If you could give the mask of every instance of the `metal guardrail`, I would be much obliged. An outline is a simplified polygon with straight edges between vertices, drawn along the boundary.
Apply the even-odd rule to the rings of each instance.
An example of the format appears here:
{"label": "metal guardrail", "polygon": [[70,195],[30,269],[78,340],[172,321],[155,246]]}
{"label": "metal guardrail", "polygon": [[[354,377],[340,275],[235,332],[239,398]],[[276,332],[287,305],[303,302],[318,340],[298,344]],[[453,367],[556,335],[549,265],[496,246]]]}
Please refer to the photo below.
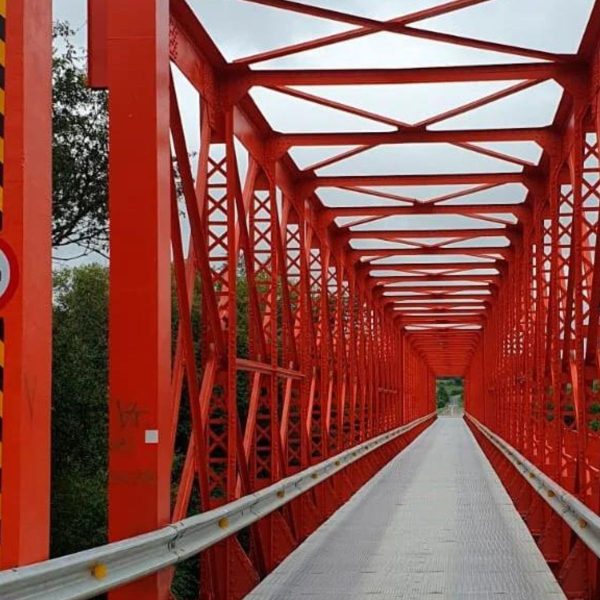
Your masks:
{"label": "metal guardrail", "polygon": [[253,494],[218,508],[167,526],[159,530],[100,547],[33,565],[0,572],[0,600],[81,600],[90,598],[178,563],[208,548],[261,519],[358,460],[434,417],[433,413],[411,423],[376,437]]}
{"label": "metal guardrail", "polygon": [[490,430],[471,415],[465,415],[476,427],[513,465],[524,477],[525,479],[544,500],[569,526],[581,540],[596,556],[600,557],[600,516],[550,478],[509,444]]}

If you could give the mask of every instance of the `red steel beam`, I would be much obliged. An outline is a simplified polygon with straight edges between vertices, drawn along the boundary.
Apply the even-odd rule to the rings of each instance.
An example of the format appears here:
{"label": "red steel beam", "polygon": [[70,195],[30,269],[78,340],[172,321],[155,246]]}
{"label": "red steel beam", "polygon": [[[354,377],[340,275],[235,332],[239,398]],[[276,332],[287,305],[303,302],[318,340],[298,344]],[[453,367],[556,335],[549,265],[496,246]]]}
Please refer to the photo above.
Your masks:
{"label": "red steel beam", "polygon": [[[188,318],[179,333],[176,375],[188,365],[187,383],[201,406],[178,494],[176,514],[186,514],[195,471],[206,477],[217,496],[201,500],[204,508],[235,499],[368,437],[422,414],[434,403],[433,375],[467,373],[468,408],[598,510],[600,499],[591,482],[598,467],[588,445],[600,373],[597,354],[588,347],[598,336],[598,289],[592,242],[600,221],[587,214],[598,210],[583,203],[599,195],[589,175],[591,117],[597,110],[596,90],[588,90],[594,33],[600,32],[600,12],[595,9],[579,55],[571,57],[409,28],[407,20],[378,21],[288,0],[256,0],[262,3],[359,26],[340,35],[350,39],[381,30],[523,55],[548,62],[415,69],[250,70],[250,63],[333,43],[335,35],[281,48],[228,65],[183,0],[172,0],[171,58],[201,94],[203,148],[195,191],[189,169],[183,169],[187,207],[193,214],[194,251],[186,265],[177,235],[178,298],[182,311],[197,269],[203,277],[202,385],[197,395],[194,348]],[[288,512],[265,520],[250,531],[250,553],[233,537],[202,558],[203,594],[220,599],[241,596],[329,514],[356,486],[337,482],[333,488],[323,486]],[[546,150],[539,167],[523,163],[521,173],[494,173],[314,176],[310,171],[379,144],[446,142],[508,161],[508,155],[464,145],[471,142],[534,139]],[[514,80],[525,82],[428,120],[416,127],[284,86],[405,84]],[[542,130],[428,131],[425,126],[552,78],[568,89],[553,126]],[[398,130],[388,133],[276,134],[247,94],[252,86],[272,87],[317,103],[392,124]],[[140,92],[151,78],[154,92],[161,89],[160,68],[166,68],[166,38],[155,48],[130,34],[154,18],[140,0],[125,0],[126,8],[110,8],[132,29],[110,44],[123,44],[139,68],[128,81],[120,64],[108,76],[119,79],[120,92]],[[525,186],[529,194],[523,204],[450,205],[456,194],[420,202],[390,192],[359,187],[476,185],[467,195],[512,182]],[[116,198],[124,197],[124,164],[130,170],[132,137],[163,157],[165,146],[157,147],[157,94],[142,107],[131,106],[135,93],[120,102],[113,127],[124,128],[127,107],[134,115],[154,113],[143,136],[136,121],[129,142],[117,139]],[[485,230],[381,231],[354,228],[389,216],[460,215],[486,221]],[[145,169],[134,166],[151,206],[142,223],[146,264],[159,265],[166,239],[150,226],[165,192],[145,154]],[[236,270],[243,258],[248,292],[250,341],[248,357],[237,356]],[[398,206],[323,207],[315,193],[325,186],[398,201]],[[356,145],[360,147],[299,171],[285,151],[294,145]],[[541,550],[560,548],[561,565],[592,565],[589,555],[580,561],[560,528],[549,523],[539,533]],[[480,237],[510,237],[510,247],[456,248],[451,241],[428,246],[415,240],[456,235],[461,240]],[[133,258],[116,253],[121,265],[129,265],[150,299],[167,279],[153,270],[143,278]],[[237,418],[237,378],[240,370],[250,373],[251,388],[245,424]],[[351,249],[352,238],[395,240],[402,236],[412,248]],[[234,135],[249,150],[251,167],[246,182],[239,180]],[[372,264],[363,258],[437,256],[438,263]],[[155,338],[141,350],[149,373],[161,367]],[[179,168],[187,162],[184,135],[171,121]],[[145,406],[155,411],[160,390],[156,380],[145,384]],[[111,351],[124,360],[126,323],[122,321]],[[447,263],[450,254],[503,258],[476,262]],[[466,0],[435,7],[439,14],[477,3]],[[113,225],[123,237],[126,207],[122,204]],[[126,294],[124,273],[115,279],[116,292]],[[115,368],[116,385],[126,385],[123,367]],[[560,537],[553,545],[543,539],[546,528]],[[339,217],[357,217],[359,221],[337,227]],[[476,269],[494,269],[493,275],[468,275]],[[578,576],[578,581],[595,582],[595,572]],[[586,366],[583,362],[584,336],[589,336]],[[396,273],[391,278],[373,276],[378,270]],[[159,312],[146,305],[150,323]],[[155,586],[148,598],[166,591]],[[207,437],[206,453],[196,447]],[[140,20],[132,9],[146,8]],[[180,398],[183,377],[173,393]],[[487,223],[506,225],[495,231]],[[427,18],[423,12],[405,18]]]}
{"label": "red steel beam", "polygon": [[276,133],[270,143],[274,151],[282,153],[293,147],[302,146],[338,146],[361,145],[367,146],[401,144],[485,142],[532,141],[544,146],[555,140],[557,135],[553,128],[547,127],[535,128],[463,130],[432,130],[408,127],[399,131],[383,132],[344,132],[322,133]]}
{"label": "red steel beam", "polygon": [[[0,518],[0,568],[6,569],[47,559],[49,551],[50,495],[51,341],[52,337],[51,196],[51,3],[34,0],[15,0],[0,3],[6,38],[2,40],[1,66],[4,77],[2,85],[2,112],[5,116],[2,138],[4,179],[0,186],[0,209],[2,213],[0,232],[1,249],[11,262],[11,280],[0,301],[0,311],[2,384],[0,388],[1,499]],[[7,271],[2,271],[3,286]]]}
{"label": "red steel beam", "polygon": [[[169,96],[169,0],[128,0],[116,3],[108,2],[108,41],[107,46],[110,125],[110,271],[109,348],[110,362],[109,385],[109,540],[116,541],[162,527],[170,522],[170,454],[169,450],[171,353],[170,188]],[[170,581],[168,572],[160,572],[109,593],[111,600],[153,600],[167,597]],[[135,242],[130,236],[135,222]]]}
{"label": "red steel beam", "polygon": [[527,180],[522,173],[465,173],[463,174],[430,174],[394,175],[351,175],[325,176],[309,179],[303,184],[314,190],[324,187],[373,186],[413,186],[426,185],[430,186],[443,185],[461,185],[523,183]]}
{"label": "red steel beam", "polygon": [[229,93],[234,97],[238,97],[254,86],[268,86],[352,85],[397,84],[442,83],[481,81],[538,80],[555,79],[559,81],[580,69],[585,70],[584,65],[572,64],[567,66],[549,62],[451,67],[439,67],[399,69],[346,69],[260,70],[232,69],[228,79]]}
{"label": "red steel beam", "polygon": [[515,235],[515,229],[512,227],[505,228],[483,229],[470,228],[460,229],[437,229],[433,231],[409,230],[354,230],[344,235],[348,239],[370,239],[372,238],[390,240],[442,238],[449,238],[448,243],[452,243],[452,238],[459,238],[463,239],[474,238],[505,237],[509,238]]}
{"label": "red steel beam", "polygon": [[[475,217],[479,215],[489,215],[509,213],[521,218],[529,215],[529,208],[524,204],[453,205],[423,204],[417,204],[413,206],[365,206],[330,208],[326,208],[321,211],[321,215],[324,221],[330,222],[337,218],[348,217],[374,216],[378,217],[445,214],[450,215],[466,215]],[[345,227],[353,227],[352,222]],[[440,237],[435,234],[430,237]]]}
{"label": "red steel beam", "polygon": [[[373,259],[382,257],[405,256],[417,256],[432,255],[437,256],[456,255],[475,256],[484,258],[488,255],[498,255],[505,258],[512,254],[512,250],[510,247],[474,248],[461,248],[420,247],[407,249],[405,248],[392,249],[386,248],[373,248],[357,250],[353,250],[350,255],[354,260],[358,260],[362,257],[373,257]],[[426,263],[431,267],[435,267],[435,263]]]}
{"label": "red steel beam", "polygon": [[[352,30],[317,38],[303,42],[282,47],[239,59],[233,62],[240,64],[249,64],[281,57],[316,48],[322,48],[328,45],[340,42],[360,38],[373,32],[372,27],[360,27]],[[489,0],[451,0],[445,3],[401,16],[387,22],[406,25],[419,21],[457,11],[479,4]]]}

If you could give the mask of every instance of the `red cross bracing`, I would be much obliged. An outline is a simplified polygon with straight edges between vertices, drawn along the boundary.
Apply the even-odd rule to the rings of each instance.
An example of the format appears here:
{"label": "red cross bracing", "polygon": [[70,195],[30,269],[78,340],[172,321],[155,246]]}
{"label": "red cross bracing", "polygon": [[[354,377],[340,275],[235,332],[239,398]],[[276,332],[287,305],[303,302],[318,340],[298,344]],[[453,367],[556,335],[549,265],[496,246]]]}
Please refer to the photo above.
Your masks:
{"label": "red cross bracing", "polygon": [[[435,378],[465,378],[465,410],[596,513],[600,510],[600,361],[599,354],[600,294],[600,150],[600,3],[593,0],[377,0],[89,0],[89,86],[108,90],[110,126],[109,476],[108,487],[109,539],[115,541],[158,529],[197,510],[210,511],[281,481],[370,439],[412,423],[414,428],[243,531],[203,552],[200,564],[203,597],[219,600],[242,597],[435,418]],[[5,568],[44,559],[48,548],[50,371],[51,280],[50,275],[50,89],[51,13],[38,0],[10,0],[6,26],[6,196],[19,199],[2,206],[2,235],[22,276],[2,314],[3,398],[20,398],[3,408],[0,564]],[[598,598],[598,559],[521,482],[492,447],[485,448],[570,598]],[[174,575],[167,569],[111,593],[111,600],[165,600]]]}

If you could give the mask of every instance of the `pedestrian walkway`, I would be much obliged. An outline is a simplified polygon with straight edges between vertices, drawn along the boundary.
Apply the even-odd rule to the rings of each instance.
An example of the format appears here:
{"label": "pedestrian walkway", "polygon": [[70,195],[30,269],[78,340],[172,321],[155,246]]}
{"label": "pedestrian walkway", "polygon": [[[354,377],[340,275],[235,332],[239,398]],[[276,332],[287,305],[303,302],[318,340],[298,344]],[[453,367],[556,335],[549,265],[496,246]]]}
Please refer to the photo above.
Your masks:
{"label": "pedestrian walkway", "polygon": [[424,598],[439,600],[541,600],[566,598],[496,475],[461,418],[441,417],[408,448],[388,465],[290,556],[247,597],[253,600],[322,599],[396,599],[408,600]]}

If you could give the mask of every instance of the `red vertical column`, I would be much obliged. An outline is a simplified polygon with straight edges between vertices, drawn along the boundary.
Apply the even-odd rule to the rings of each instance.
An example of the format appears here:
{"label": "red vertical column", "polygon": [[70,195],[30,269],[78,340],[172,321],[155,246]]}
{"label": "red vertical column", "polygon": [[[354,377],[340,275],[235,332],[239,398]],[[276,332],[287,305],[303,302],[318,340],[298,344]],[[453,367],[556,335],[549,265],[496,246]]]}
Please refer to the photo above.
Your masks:
{"label": "red vertical column", "polygon": [[[112,541],[155,529],[169,522],[170,504],[169,424],[170,420],[170,203],[169,90],[169,0],[121,0],[108,3],[108,33],[107,52],[110,122],[110,330],[109,341],[110,367],[109,536]],[[159,573],[111,593],[112,600],[153,600],[168,598],[168,579]]]}
{"label": "red vertical column", "polygon": [[3,379],[0,400],[0,416],[2,420],[0,439],[2,447],[0,566],[4,568],[38,561],[47,557],[49,544],[51,355],[51,3],[37,0],[0,0],[0,17],[5,18],[6,44],[6,70],[2,67],[4,79],[1,83],[1,111],[5,116],[5,128],[0,133],[6,140],[4,159],[4,193],[1,204],[1,255],[2,269],[0,301],[3,307],[0,311]]}

